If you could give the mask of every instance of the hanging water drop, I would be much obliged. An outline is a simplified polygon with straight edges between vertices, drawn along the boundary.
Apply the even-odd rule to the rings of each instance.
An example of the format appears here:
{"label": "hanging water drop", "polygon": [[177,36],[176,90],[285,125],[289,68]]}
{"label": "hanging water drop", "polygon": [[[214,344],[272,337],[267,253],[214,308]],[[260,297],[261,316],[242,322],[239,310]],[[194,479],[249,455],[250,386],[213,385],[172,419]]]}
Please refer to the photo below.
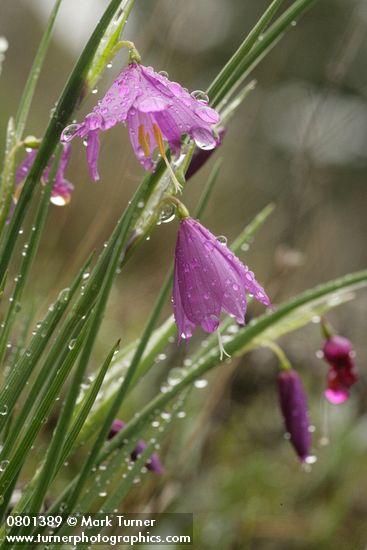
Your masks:
{"label": "hanging water drop", "polygon": [[207,94],[203,91],[199,90],[196,90],[191,93],[191,96],[198,101],[202,102],[203,103],[207,103],[209,102],[209,98]]}
{"label": "hanging water drop", "polygon": [[69,343],[68,347],[71,351],[75,346],[76,342],[76,339],[72,339]]}

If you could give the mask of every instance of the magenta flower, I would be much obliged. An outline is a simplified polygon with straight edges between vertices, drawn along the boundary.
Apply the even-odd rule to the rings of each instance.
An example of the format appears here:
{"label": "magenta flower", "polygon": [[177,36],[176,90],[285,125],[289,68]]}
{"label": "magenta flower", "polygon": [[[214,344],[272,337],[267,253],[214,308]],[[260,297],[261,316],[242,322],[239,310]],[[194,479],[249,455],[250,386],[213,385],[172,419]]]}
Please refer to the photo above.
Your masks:
{"label": "magenta flower", "polygon": [[234,317],[239,324],[244,325],[247,302],[246,293],[253,295],[256,299],[267,307],[271,307],[270,301],[264,290],[256,281],[252,272],[220,241],[197,221],[191,218],[185,218],[181,221],[177,239],[175,257],[173,293],[172,299],[175,319],[178,328],[179,338],[189,339],[197,325],[201,325],[204,330],[209,333],[214,332],[219,326],[221,312],[223,311]]}
{"label": "magenta flower", "polygon": [[293,369],[281,372],[278,377],[278,386],[280,407],[283,415],[286,429],[289,435],[294,448],[301,461],[305,461],[310,456],[311,436],[309,428],[309,421],[307,399],[302,383],[298,375]]}
{"label": "magenta flower", "polygon": [[[66,144],[63,149],[55,179],[50,200],[53,204],[61,206],[69,203],[74,186],[66,179],[64,174],[70,158],[71,148],[70,144]],[[27,149],[27,155],[25,159],[18,167],[16,173],[16,189],[14,195],[14,202],[16,203],[22,188],[22,183],[28,174],[37,155],[37,149]],[[42,183],[46,184],[48,180],[52,164],[54,157],[52,157],[44,171],[42,177]]]}
{"label": "magenta flower", "polygon": [[333,335],[325,341],[323,348],[324,359],[331,365],[327,377],[327,388],[324,393],[328,401],[333,404],[340,404],[346,401],[349,397],[349,388],[358,381],[358,375],[353,356],[353,348],[351,343],[347,338],[337,335]]}
{"label": "magenta flower", "polygon": [[[146,464],[147,469],[155,473],[160,475],[164,473],[164,470],[160,461],[159,457],[157,453],[153,453],[149,459]],[[125,426],[125,423],[119,419],[115,419],[112,424],[108,437],[109,440],[116,436]],[[147,446],[143,440],[139,440],[131,454],[131,460],[136,461],[139,455],[144,451]]]}
{"label": "magenta flower", "polygon": [[97,162],[100,145],[98,132],[107,130],[121,122],[127,124],[131,143],[138,160],[146,170],[154,170],[153,154],[158,149],[161,155],[165,157],[164,141],[167,142],[172,152],[179,156],[181,149],[181,137],[187,133],[202,149],[214,149],[218,142],[212,126],[219,122],[219,114],[207,105],[207,98],[200,100],[191,95],[179,84],[171,81],[165,76],[156,72],[151,68],[132,62],[121,73],[107,92],[81,124],[70,124],[62,133],[61,140],[65,143],[78,136],[86,141],[89,172],[93,180],[98,180]]}

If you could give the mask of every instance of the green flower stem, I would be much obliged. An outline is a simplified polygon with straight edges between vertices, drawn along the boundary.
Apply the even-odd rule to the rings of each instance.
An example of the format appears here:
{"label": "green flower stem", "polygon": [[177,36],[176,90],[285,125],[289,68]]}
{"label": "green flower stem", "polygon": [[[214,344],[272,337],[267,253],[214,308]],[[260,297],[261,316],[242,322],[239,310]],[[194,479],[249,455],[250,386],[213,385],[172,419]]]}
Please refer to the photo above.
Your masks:
{"label": "green flower stem", "polygon": [[275,354],[278,359],[280,368],[283,370],[290,370],[292,367],[289,361],[284,352],[278,344],[272,341],[268,340],[263,340],[259,339],[258,344],[263,347],[265,347],[271,350]]}

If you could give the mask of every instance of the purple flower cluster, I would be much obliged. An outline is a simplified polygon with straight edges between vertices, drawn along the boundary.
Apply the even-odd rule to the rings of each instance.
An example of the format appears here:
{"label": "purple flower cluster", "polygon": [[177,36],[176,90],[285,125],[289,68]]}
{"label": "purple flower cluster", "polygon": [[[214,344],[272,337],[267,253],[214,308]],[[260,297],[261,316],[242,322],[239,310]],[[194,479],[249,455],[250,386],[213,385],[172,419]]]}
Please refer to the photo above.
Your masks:
{"label": "purple flower cluster", "polygon": [[100,147],[99,132],[108,130],[118,123],[126,123],[131,143],[138,160],[146,170],[154,170],[153,156],[157,149],[164,158],[166,142],[177,157],[181,150],[181,140],[184,135],[190,136],[201,149],[214,149],[217,144],[217,137],[213,126],[219,122],[219,114],[208,105],[207,98],[196,98],[195,93],[191,94],[176,82],[170,81],[165,75],[157,73],[152,68],[136,63],[131,63],[123,70],[107,92],[81,124],[72,124],[65,128],[61,137],[62,141],[67,142],[77,136],[85,140],[87,149],[87,160],[92,180],[99,180],[97,161]]}
{"label": "purple flower cluster", "polygon": [[[147,469],[155,473],[160,475],[164,473],[164,470],[160,461],[159,457],[157,453],[153,453],[149,459],[146,464]],[[123,421],[119,419],[115,419],[112,424],[110,431],[108,435],[108,439],[111,439],[117,435],[120,431],[124,429],[125,425]],[[139,440],[131,454],[131,460],[136,461],[139,455],[146,449],[147,445],[143,440]]]}

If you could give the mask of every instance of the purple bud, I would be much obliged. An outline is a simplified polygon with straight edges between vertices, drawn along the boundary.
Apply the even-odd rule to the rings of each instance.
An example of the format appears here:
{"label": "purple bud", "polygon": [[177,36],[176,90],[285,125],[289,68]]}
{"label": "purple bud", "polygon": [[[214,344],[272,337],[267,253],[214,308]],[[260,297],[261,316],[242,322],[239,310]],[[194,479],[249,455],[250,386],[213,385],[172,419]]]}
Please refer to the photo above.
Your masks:
{"label": "purple bud", "polygon": [[[160,475],[164,473],[164,470],[161,464],[159,457],[157,453],[153,453],[149,459],[146,464],[147,469],[155,473]],[[131,454],[131,458],[133,461],[137,460],[138,456],[146,449],[147,445],[143,440],[140,440]]]}
{"label": "purple bud", "polygon": [[301,380],[298,375],[294,370],[289,370],[280,373],[278,377],[278,385],[280,405],[282,413],[284,418],[286,430],[290,435],[290,440],[294,447],[297,454],[301,461],[305,461],[310,455],[311,437],[309,429],[309,421],[307,401],[307,397],[302,384]]}
{"label": "purple bud", "polygon": [[334,335],[325,341],[323,348],[324,357],[326,361],[334,365],[349,363],[350,359],[350,355],[353,349],[350,341],[346,338],[338,335]]}
{"label": "purple bud", "polygon": [[[155,473],[160,475],[164,473],[164,470],[160,461],[159,457],[157,453],[153,453],[148,460],[146,464],[147,469]],[[115,419],[112,424],[110,431],[108,435],[108,439],[111,439],[119,433],[125,427],[125,423],[119,419]],[[139,440],[137,444],[131,454],[131,460],[136,461],[139,455],[146,449],[147,445],[144,440]]]}
{"label": "purple bud", "polygon": [[115,419],[112,423],[108,437],[109,440],[113,438],[115,436],[125,427],[125,423],[121,420],[117,419]]}

